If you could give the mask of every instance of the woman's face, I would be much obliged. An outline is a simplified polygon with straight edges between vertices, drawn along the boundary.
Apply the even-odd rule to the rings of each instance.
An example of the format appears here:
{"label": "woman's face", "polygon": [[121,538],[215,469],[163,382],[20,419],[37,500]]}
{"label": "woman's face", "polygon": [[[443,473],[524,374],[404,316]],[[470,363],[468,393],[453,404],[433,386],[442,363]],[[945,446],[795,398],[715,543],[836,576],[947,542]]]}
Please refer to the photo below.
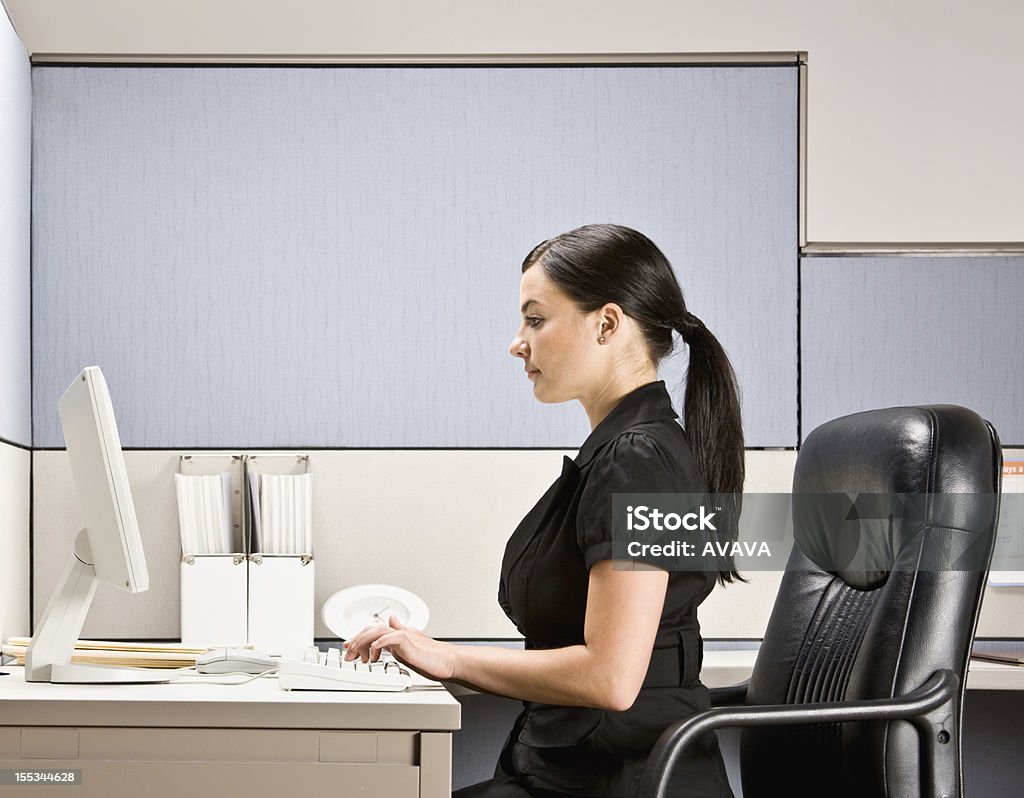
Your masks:
{"label": "woman's face", "polygon": [[535,398],[543,402],[553,403],[586,398],[593,389],[595,376],[601,373],[602,368],[598,361],[599,312],[585,314],[549,279],[541,264],[536,264],[523,273],[520,288],[521,325],[509,348],[510,354],[523,360],[527,377],[533,384]]}

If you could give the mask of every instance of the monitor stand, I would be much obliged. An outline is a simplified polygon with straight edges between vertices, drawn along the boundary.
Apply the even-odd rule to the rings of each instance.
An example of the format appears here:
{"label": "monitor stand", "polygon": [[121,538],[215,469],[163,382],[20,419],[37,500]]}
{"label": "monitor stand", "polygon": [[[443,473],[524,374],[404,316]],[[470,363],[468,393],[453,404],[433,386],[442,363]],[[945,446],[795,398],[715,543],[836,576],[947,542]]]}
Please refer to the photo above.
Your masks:
{"label": "monitor stand", "polygon": [[27,649],[25,657],[25,681],[60,683],[157,683],[174,681],[178,675],[177,671],[77,663],[70,663],[75,643],[78,639],[98,583],[86,529],[82,529],[76,537],[74,553],[47,605],[41,621]]}

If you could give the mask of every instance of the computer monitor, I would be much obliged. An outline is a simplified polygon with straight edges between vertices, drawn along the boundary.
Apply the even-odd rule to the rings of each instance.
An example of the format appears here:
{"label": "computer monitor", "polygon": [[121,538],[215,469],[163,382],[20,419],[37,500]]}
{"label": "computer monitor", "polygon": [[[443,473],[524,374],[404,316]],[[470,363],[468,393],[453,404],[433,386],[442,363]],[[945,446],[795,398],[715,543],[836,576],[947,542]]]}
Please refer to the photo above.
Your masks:
{"label": "computer monitor", "polygon": [[99,581],[131,593],[148,590],[149,576],[109,392],[100,368],[88,366],[73,381],[59,401],[59,413],[84,528],[76,536],[73,553],[25,654],[25,681],[64,683],[124,683],[172,681],[176,672],[69,662]]}

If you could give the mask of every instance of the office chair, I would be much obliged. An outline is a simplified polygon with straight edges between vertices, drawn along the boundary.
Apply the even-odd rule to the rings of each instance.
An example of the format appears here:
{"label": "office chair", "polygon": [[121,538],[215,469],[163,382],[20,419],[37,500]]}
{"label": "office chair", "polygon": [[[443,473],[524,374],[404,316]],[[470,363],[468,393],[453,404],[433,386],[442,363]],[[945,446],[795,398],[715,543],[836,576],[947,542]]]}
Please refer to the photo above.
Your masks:
{"label": "office chair", "polygon": [[826,795],[906,797],[962,795],[960,727],[968,659],[995,539],[1002,459],[998,437],[992,426],[970,410],[952,404],[867,411],[833,420],[812,431],[801,448],[795,469],[792,504],[794,545],[750,681],[744,685],[711,691],[713,708],[669,727],[657,742],[644,771],[641,795],[668,798],[672,768],[695,738],[720,727],[740,726],[740,760],[744,797]]}

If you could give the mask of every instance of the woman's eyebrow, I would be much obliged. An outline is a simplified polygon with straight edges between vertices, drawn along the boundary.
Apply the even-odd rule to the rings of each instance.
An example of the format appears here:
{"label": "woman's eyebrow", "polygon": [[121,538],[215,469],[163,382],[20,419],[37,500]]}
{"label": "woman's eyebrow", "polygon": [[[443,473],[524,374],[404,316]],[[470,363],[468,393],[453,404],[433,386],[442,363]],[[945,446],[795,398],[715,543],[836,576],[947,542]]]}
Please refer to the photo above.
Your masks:
{"label": "woman's eyebrow", "polygon": [[540,300],[532,299],[528,299],[521,307],[521,313],[525,314],[528,308],[532,305],[541,305]]}

